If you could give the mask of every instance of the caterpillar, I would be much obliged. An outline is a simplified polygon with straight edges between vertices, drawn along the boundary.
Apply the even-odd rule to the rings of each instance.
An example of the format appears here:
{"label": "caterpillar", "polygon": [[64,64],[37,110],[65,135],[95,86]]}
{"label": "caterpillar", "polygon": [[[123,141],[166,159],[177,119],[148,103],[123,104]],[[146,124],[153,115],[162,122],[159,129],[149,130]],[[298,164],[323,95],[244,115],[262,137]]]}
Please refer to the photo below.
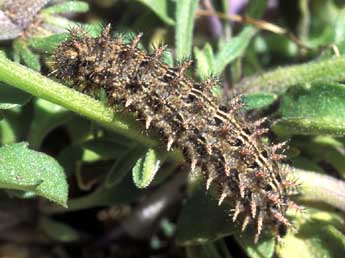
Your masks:
{"label": "caterpillar", "polygon": [[124,43],[121,36],[112,39],[110,25],[107,25],[99,37],[91,37],[80,28],[70,30],[70,39],[59,44],[54,54],[54,76],[61,80],[69,80],[75,89],[94,97],[102,88],[105,92],[110,106],[118,106],[122,111],[134,113],[149,134],[157,134],[169,152],[174,147],[181,149],[191,171],[199,170],[205,177],[206,189],[213,185],[219,192],[219,206],[227,198],[233,205],[230,214],[234,222],[242,220],[242,232],[251,223],[255,229],[254,241],[257,242],[263,229],[268,228],[278,237],[293,225],[286,216],[287,208],[299,208],[289,197],[289,193],[295,182],[287,180],[287,173],[279,164],[286,158],[282,153],[286,144],[280,143],[275,145],[263,143],[262,137],[269,131],[263,125],[265,118],[253,122],[246,119],[241,111],[243,105],[239,97],[234,97],[228,106],[220,105],[211,90],[218,80],[211,78],[199,83],[185,74],[192,62],[188,60],[176,67],[170,67],[161,60],[166,47],[162,46],[149,53],[137,48],[143,33],[136,35],[130,43]]}

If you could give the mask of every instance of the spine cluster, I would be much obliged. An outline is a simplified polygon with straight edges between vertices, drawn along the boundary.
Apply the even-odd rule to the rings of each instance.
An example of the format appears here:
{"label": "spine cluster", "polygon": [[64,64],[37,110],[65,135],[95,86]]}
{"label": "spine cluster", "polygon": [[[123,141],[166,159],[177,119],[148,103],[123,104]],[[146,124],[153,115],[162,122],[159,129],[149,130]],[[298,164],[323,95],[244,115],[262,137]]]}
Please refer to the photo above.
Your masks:
{"label": "spine cluster", "polygon": [[190,65],[190,60],[177,67],[171,68],[160,60],[165,47],[157,48],[154,52],[149,54],[137,48],[142,34],[138,34],[129,44],[124,44],[120,36],[114,39],[110,35],[110,26],[107,26],[100,37],[93,39],[80,29],[72,30],[70,39],[60,44],[55,53],[55,69],[53,73],[57,78],[71,80],[76,89],[90,95],[96,95],[102,87],[105,91],[110,105],[115,104],[125,112],[130,112],[135,114],[149,133],[159,134],[168,151],[172,148],[182,148],[186,160],[190,165],[192,171],[197,169],[206,176],[206,190],[213,184],[219,192],[219,206],[226,198],[234,205],[231,214],[233,221],[242,220],[242,230],[246,229],[247,225],[253,224],[256,229],[255,242],[264,227],[270,228],[277,236],[291,225],[285,213],[289,207],[298,208],[288,197],[289,190],[293,185],[279,164],[284,157],[281,153],[285,143],[274,145],[264,144],[261,137],[269,130],[262,127],[264,119],[253,122],[246,121],[241,111],[242,104],[238,98],[234,98],[228,107],[218,105],[217,100],[210,91],[217,82],[212,78],[198,83],[184,74]]}

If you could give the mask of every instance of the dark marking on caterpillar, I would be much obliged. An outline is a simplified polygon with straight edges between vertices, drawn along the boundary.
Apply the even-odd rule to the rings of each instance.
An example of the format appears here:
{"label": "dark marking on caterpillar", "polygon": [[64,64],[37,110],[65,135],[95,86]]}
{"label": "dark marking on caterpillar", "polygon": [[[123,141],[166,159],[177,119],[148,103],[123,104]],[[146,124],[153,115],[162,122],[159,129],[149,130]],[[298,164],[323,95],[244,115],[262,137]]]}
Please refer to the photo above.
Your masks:
{"label": "dark marking on caterpillar", "polygon": [[136,48],[143,34],[139,34],[129,43],[125,44],[120,36],[113,39],[110,35],[110,26],[106,26],[100,37],[92,38],[80,28],[71,30],[71,38],[57,46],[54,57],[54,75],[59,79],[72,81],[74,89],[95,97],[102,88],[105,92],[110,106],[116,104],[122,111],[135,113],[148,133],[158,133],[167,149],[178,148],[182,150],[186,161],[192,170],[199,170],[206,178],[206,190],[213,184],[219,192],[219,205],[226,199],[234,205],[230,213],[234,222],[242,220],[242,230],[246,229],[247,225],[252,224],[256,228],[255,243],[264,228],[268,228],[277,236],[292,225],[285,216],[288,208],[299,208],[296,204],[289,199],[289,189],[295,185],[287,179],[287,173],[279,164],[285,157],[280,153],[285,147],[285,143],[273,145],[263,143],[262,137],[269,129],[261,127],[265,120],[247,121],[241,111],[243,104],[238,97],[233,98],[228,107],[220,106],[217,99],[210,90],[218,81],[212,77],[200,83],[188,77],[185,72],[191,64],[190,60],[183,62],[180,66],[171,68],[161,60],[165,47],[156,48],[151,54]]}

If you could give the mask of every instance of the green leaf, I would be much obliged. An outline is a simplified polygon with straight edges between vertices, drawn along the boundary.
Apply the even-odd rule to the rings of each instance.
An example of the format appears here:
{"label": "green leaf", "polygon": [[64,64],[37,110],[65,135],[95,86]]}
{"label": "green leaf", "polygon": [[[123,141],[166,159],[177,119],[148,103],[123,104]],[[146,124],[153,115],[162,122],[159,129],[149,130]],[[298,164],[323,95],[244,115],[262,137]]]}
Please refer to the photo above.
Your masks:
{"label": "green leaf", "polygon": [[83,142],[91,136],[93,132],[94,128],[94,123],[91,121],[81,116],[73,116],[75,117],[71,120],[67,121],[64,125],[64,126],[68,132],[70,139],[73,144],[77,144]]}
{"label": "green leaf", "polygon": [[[123,145],[104,138],[98,138],[100,139],[96,139],[90,140],[82,144],[82,146],[84,150],[83,160],[88,162],[103,159],[101,160],[112,159],[119,157],[122,153],[126,151],[128,147]],[[94,159],[86,158],[87,155],[91,156],[91,153],[93,153]]]}
{"label": "green leaf", "polygon": [[42,10],[41,13],[46,14],[53,14],[66,13],[77,12],[81,13],[89,11],[89,7],[88,3],[81,1],[66,1],[66,2],[59,4],[54,5],[49,7]]}
{"label": "green leaf", "polygon": [[122,204],[127,204],[132,202],[139,197],[142,192],[141,190],[134,186],[131,176],[127,176],[120,182],[122,183],[110,188],[103,184],[98,188],[91,193],[84,196],[72,199],[68,202],[68,210],[62,209],[60,207],[54,208],[50,211],[57,213],[62,212],[69,212],[91,208],[108,206]]}
{"label": "green leaf", "polygon": [[23,60],[23,63],[30,68],[37,71],[40,71],[41,67],[38,55],[33,53],[28,47],[27,43],[22,40],[16,40],[14,43],[14,50],[17,56],[22,60]]}
{"label": "green leaf", "polygon": [[234,235],[236,240],[247,254],[249,257],[254,258],[269,258],[273,256],[275,248],[275,241],[274,237],[266,235],[261,236],[260,239],[257,244],[253,244],[253,235],[251,235],[247,232],[246,232],[241,235],[237,234]]}
{"label": "green leaf", "polygon": [[257,19],[261,18],[266,9],[267,4],[267,0],[259,0],[255,1],[250,1],[246,11],[246,15],[247,15],[252,18],[257,18]]}
{"label": "green leaf", "polygon": [[167,0],[158,0],[160,1],[154,0],[136,0],[139,2],[145,5],[151,9],[156,15],[162,19],[162,21],[163,21],[169,25],[174,25],[175,23],[173,19],[169,17],[168,12],[168,7],[169,1]]}
{"label": "green leaf", "polygon": [[248,26],[243,29],[239,35],[233,38],[229,41],[225,43],[216,55],[212,72],[213,74],[218,75],[224,70],[227,65],[237,58],[241,56],[244,51],[248,46],[250,42],[256,31],[253,27]]}
{"label": "green leaf", "polygon": [[162,59],[164,63],[168,64],[169,67],[173,67],[174,65],[174,59],[173,55],[170,50],[165,50],[163,54]]}
{"label": "green leaf", "polygon": [[274,131],[281,134],[296,134],[309,135],[328,134],[340,136],[341,135],[345,135],[345,113],[345,84],[326,83],[321,83],[307,84],[303,86],[299,86],[292,88],[283,96],[280,108],[281,118],[273,126]]}
{"label": "green leaf", "polygon": [[30,101],[32,96],[29,94],[17,89],[7,85],[3,83],[0,83],[0,109],[10,109],[18,107],[26,104]]}
{"label": "green leaf", "polygon": [[194,49],[194,53],[196,61],[197,68],[197,72],[200,78],[204,79],[211,75],[214,59],[214,55],[212,47],[209,43],[206,43],[203,49],[200,49],[196,47]]}
{"label": "green leaf", "polygon": [[345,57],[341,56],[342,57],[330,58],[325,60],[321,60],[300,64],[288,66],[283,68],[279,67],[271,71],[258,75],[248,77],[238,83],[234,88],[238,87],[245,92],[262,92],[260,91],[279,93],[285,92],[289,87],[300,84],[318,82],[323,81],[328,82],[345,81],[345,75],[344,71],[345,67]]}
{"label": "green leaf", "polygon": [[19,198],[22,199],[31,199],[37,197],[37,195],[33,192],[28,191],[24,192],[19,190],[12,190],[6,189],[5,191],[8,196],[12,198],[13,197]]}
{"label": "green leaf", "polygon": [[67,147],[62,150],[59,154],[57,159],[59,163],[64,169],[65,173],[67,177],[74,175],[77,166],[77,162],[82,160],[83,154],[83,150],[80,145],[68,145]]}
{"label": "green leaf", "polygon": [[144,188],[148,187],[150,183],[151,183],[160,167],[161,161],[158,156],[158,154],[155,150],[151,149],[148,149],[148,150],[144,156],[138,159],[135,165],[132,170],[133,180],[135,184],[138,188]]}
{"label": "green leaf", "polygon": [[235,228],[234,224],[229,217],[227,210],[231,209],[223,205],[218,207],[217,201],[211,198],[210,194],[206,194],[205,183],[200,180],[192,194],[186,202],[182,210],[178,219],[176,236],[176,240],[179,245],[191,245],[200,244],[211,241],[233,234]]}
{"label": "green leaf", "polygon": [[30,127],[32,118],[32,112],[30,106],[26,105],[27,106],[18,107],[8,110],[3,110],[2,114],[4,118],[0,123],[0,128],[1,144],[10,144],[21,140],[27,137],[27,133]]}
{"label": "green leaf", "polygon": [[344,8],[340,10],[338,15],[337,16],[337,17],[334,29],[335,29],[335,38],[334,43],[338,44],[344,41],[345,39],[345,8]]}
{"label": "green leaf", "polygon": [[117,160],[109,172],[105,180],[105,185],[110,188],[120,183],[127,174],[134,166],[139,158],[145,153],[146,149],[146,147],[136,145],[128,150],[122,153],[122,154]]}
{"label": "green leaf", "polygon": [[63,206],[66,206],[68,194],[68,188],[64,172],[60,165],[52,158],[45,154],[27,149],[27,143],[16,143],[18,144],[7,145],[1,148],[0,149],[0,188],[28,191],[33,192],[38,195],[46,198]]}
{"label": "green leaf", "polygon": [[244,100],[246,110],[257,109],[259,109],[270,105],[276,100],[278,96],[276,94],[270,93],[253,93],[251,94],[245,95],[243,98],[243,102]]}
{"label": "green leaf", "polygon": [[29,133],[28,140],[30,144],[34,149],[38,149],[46,135],[51,131],[64,123],[75,115],[73,113],[57,105],[42,99],[36,99],[34,106],[34,115]]}
{"label": "green leaf", "polygon": [[68,225],[51,219],[47,217],[42,217],[39,221],[39,228],[51,239],[56,241],[65,243],[72,242],[76,241],[80,239],[80,234],[74,229]]}
{"label": "green leaf", "polygon": [[70,28],[72,28],[79,25],[78,23],[66,18],[61,16],[49,15],[44,15],[42,12],[41,14],[42,20],[49,25],[50,24],[59,28],[65,29]]}
{"label": "green leaf", "polygon": [[186,58],[189,58],[191,54],[194,23],[195,14],[198,4],[198,0],[176,0],[176,25],[175,30],[176,30],[175,34],[176,48],[176,58],[179,62]]}
{"label": "green leaf", "polygon": [[[284,244],[280,245],[277,245],[276,253],[279,258],[290,258],[295,257],[316,258],[320,257],[329,258],[341,258],[344,256],[345,244],[345,237],[343,233],[337,229],[334,222],[335,218],[329,212],[316,211],[313,209],[308,209],[304,214],[297,217],[297,221],[295,223],[299,224],[298,232],[294,235],[291,231],[283,238]],[[339,221],[341,221],[340,217]]]}
{"label": "green leaf", "polygon": [[[304,155],[308,157],[313,161],[318,164],[323,161],[326,161],[334,167],[340,174],[345,179],[345,157],[343,151],[344,145],[340,142],[333,138],[328,136],[318,136],[311,140],[305,141],[299,141],[294,144],[301,149]],[[314,171],[314,169],[308,169]]]}
{"label": "green leaf", "polygon": [[34,37],[30,38],[27,42],[29,46],[35,49],[47,52],[48,53],[52,53],[61,42],[66,41],[69,37],[70,35],[67,33],[59,33],[61,34],[56,34],[46,37]]}

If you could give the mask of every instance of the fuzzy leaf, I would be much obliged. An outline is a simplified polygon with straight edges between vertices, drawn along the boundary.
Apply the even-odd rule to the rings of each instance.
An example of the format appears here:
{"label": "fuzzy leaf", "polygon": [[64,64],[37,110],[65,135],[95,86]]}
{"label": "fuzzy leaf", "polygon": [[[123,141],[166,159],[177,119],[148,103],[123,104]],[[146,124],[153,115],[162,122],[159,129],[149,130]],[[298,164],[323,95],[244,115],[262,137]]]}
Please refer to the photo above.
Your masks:
{"label": "fuzzy leaf", "polygon": [[179,62],[186,58],[189,58],[191,54],[192,42],[193,35],[194,21],[196,11],[198,4],[198,0],[177,0],[176,3],[176,28],[175,26],[176,31],[175,36],[176,34],[175,42],[176,40],[176,57]]}
{"label": "fuzzy leaf", "polygon": [[290,89],[284,96],[280,107],[280,111],[282,118],[275,123],[273,128],[277,133],[284,134],[291,134],[316,135],[320,134],[345,135],[345,106],[345,85],[333,83],[316,83],[312,84],[307,84],[304,86],[298,86]]}
{"label": "fuzzy leaf", "polygon": [[7,145],[1,148],[0,149],[0,188],[28,191],[33,192],[38,195],[46,198],[63,206],[66,206],[68,192],[68,188],[64,172],[61,166],[51,157],[45,154],[31,150],[27,148],[27,143],[15,143],[17,144]]}
{"label": "fuzzy leaf", "polygon": [[38,55],[33,53],[28,47],[27,43],[22,40],[18,40],[14,42],[14,50],[16,55],[22,60],[23,60],[23,63],[30,68],[37,71],[40,71],[41,67]]}
{"label": "fuzzy leaf", "polygon": [[151,149],[149,149],[144,156],[138,159],[132,171],[133,176],[133,180],[135,184],[138,188],[144,188],[148,187],[150,183],[151,183],[160,167],[161,161],[158,157],[158,156],[155,150]]}
{"label": "fuzzy leaf", "polygon": [[341,258],[344,256],[345,244],[345,236],[341,231],[337,229],[336,224],[337,219],[331,213],[325,212],[315,212],[315,210],[310,209],[302,216],[298,216],[296,223],[300,225],[297,234],[290,232],[283,238],[284,244],[282,245],[277,245],[277,257],[282,258],[300,257],[311,258],[323,257],[326,258]]}
{"label": "fuzzy leaf", "polygon": [[248,46],[250,41],[254,35],[256,31],[253,27],[245,27],[241,32],[241,33],[223,45],[219,52],[216,55],[214,62],[213,70],[212,74],[218,75],[224,70],[227,65],[240,56],[241,56],[244,51]]}
{"label": "fuzzy leaf", "polygon": [[265,107],[271,104],[276,100],[278,96],[276,94],[270,93],[253,93],[251,94],[245,95],[243,98],[243,102],[244,100],[246,110],[257,109]]}
{"label": "fuzzy leaf", "polygon": [[67,40],[68,39],[70,35],[67,33],[59,33],[61,34],[56,34],[46,37],[34,37],[29,39],[28,41],[28,45],[33,48],[36,49],[47,52],[47,53],[51,53],[55,50],[59,43],[60,43]]}
{"label": "fuzzy leaf", "polygon": [[66,2],[54,5],[43,10],[41,12],[45,14],[53,14],[66,13],[77,12],[81,13],[89,11],[89,7],[88,3],[81,1],[66,1]]}
{"label": "fuzzy leaf", "polygon": [[212,70],[214,59],[214,55],[212,47],[208,42],[204,47],[203,49],[200,49],[196,47],[194,49],[194,53],[197,64],[197,72],[200,78],[204,79],[210,76]]}

